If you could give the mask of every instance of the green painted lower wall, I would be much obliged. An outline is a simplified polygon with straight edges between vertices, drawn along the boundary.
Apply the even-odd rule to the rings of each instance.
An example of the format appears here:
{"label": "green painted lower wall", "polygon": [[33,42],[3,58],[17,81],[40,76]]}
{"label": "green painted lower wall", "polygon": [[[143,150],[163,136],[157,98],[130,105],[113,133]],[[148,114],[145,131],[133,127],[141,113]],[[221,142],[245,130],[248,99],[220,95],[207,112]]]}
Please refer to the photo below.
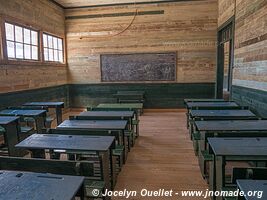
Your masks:
{"label": "green painted lower wall", "polygon": [[30,90],[0,94],[0,109],[3,109],[9,106],[19,106],[26,102],[35,101],[65,101],[65,108],[72,107],[81,107],[94,106],[100,103],[105,103],[116,102],[116,99],[112,95],[119,90],[141,90],[146,92],[146,101],[144,105],[145,108],[179,108],[183,107],[183,98],[214,98],[214,89],[215,85],[212,83],[205,83],[183,84],[177,83],[151,84],[118,84],[113,83],[111,84],[74,84],[57,86],[53,87]]}
{"label": "green painted lower wall", "polygon": [[38,89],[29,90],[16,92],[6,93],[0,94],[0,109],[3,109],[9,106],[17,106],[21,105],[26,102],[37,101],[64,101],[65,103],[65,107],[69,107],[69,86],[67,85],[60,85],[62,86],[57,86]]}
{"label": "green painted lower wall", "polygon": [[99,103],[105,103],[116,102],[116,99],[111,96],[119,90],[140,90],[145,91],[146,96],[146,100],[144,106],[146,108],[179,108],[183,107],[183,98],[214,98],[214,90],[215,84],[211,83],[184,83],[186,84],[178,83],[160,83],[156,84],[148,83],[147,84],[141,83],[140,84],[134,83],[128,84],[114,83],[111,84],[72,84],[69,89],[70,93],[70,105],[73,107],[96,106]]}
{"label": "green painted lower wall", "polygon": [[265,91],[253,89],[245,87],[237,86],[232,86],[232,99],[238,102],[242,105],[244,105],[248,106],[253,110],[263,117],[267,117],[267,92]]}

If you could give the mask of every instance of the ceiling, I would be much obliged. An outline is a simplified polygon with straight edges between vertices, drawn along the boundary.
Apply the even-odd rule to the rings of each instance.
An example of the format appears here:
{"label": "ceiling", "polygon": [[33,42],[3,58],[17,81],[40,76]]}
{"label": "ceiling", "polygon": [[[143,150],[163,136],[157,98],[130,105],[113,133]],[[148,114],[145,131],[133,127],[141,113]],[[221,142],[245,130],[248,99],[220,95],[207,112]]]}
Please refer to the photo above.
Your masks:
{"label": "ceiling", "polygon": [[131,4],[138,3],[136,4],[143,3],[149,3],[156,2],[154,3],[161,2],[165,2],[178,1],[182,1],[180,0],[51,0],[59,4],[63,7],[66,8],[85,7],[110,5],[123,4]]}

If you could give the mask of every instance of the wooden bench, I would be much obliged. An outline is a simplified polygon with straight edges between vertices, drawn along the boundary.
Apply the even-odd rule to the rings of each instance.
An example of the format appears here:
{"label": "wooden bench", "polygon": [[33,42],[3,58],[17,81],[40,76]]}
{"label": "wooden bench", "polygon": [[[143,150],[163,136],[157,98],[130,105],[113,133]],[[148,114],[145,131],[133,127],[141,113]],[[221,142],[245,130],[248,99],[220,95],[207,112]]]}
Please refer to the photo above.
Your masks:
{"label": "wooden bench", "polygon": [[84,196],[88,198],[97,198],[93,194],[93,189],[97,189],[102,192],[100,192],[99,198],[101,198],[101,194],[105,189],[105,183],[101,180],[103,180],[103,173],[101,170],[101,168],[97,170],[95,168],[94,162],[85,160],[79,161],[71,161],[53,160],[49,160],[32,158],[28,158],[6,157],[0,156],[0,170],[14,170],[34,172],[43,173],[48,173],[64,175],[83,176],[85,177],[84,186]]}

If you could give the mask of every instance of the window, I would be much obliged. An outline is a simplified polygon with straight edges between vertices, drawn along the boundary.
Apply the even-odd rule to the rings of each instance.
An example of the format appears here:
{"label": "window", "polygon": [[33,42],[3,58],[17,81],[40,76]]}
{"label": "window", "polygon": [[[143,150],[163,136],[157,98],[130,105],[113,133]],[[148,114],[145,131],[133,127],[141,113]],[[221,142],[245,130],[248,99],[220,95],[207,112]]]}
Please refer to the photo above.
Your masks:
{"label": "window", "polygon": [[32,60],[38,60],[39,56],[38,51],[38,32],[27,28],[15,25],[9,23],[5,23],[6,42],[7,48],[7,55],[9,59],[13,59]]}
{"label": "window", "polygon": [[63,63],[63,40],[60,38],[47,34],[44,33],[43,36],[44,55],[44,60],[46,61],[59,62]]}

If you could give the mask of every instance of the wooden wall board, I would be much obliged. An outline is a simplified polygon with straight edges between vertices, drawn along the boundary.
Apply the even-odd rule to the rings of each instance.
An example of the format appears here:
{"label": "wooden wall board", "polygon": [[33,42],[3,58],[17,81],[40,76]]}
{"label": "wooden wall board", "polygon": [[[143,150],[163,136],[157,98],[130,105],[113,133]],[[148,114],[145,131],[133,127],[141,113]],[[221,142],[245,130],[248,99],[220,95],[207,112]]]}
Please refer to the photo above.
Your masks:
{"label": "wooden wall board", "polygon": [[[41,63],[24,61],[9,61],[0,56],[0,93],[3,93],[15,91],[27,90],[66,84],[67,82],[67,71],[66,64]],[[11,0],[13,1],[0,0],[0,19],[1,21],[0,32],[3,32],[3,25],[5,20],[7,20],[28,26],[32,26],[33,28],[65,38],[65,33],[64,10],[52,3],[46,0],[35,0],[31,1]],[[0,45],[0,55],[4,47],[1,40]]]}
{"label": "wooden wall board", "polygon": [[149,15],[137,16],[131,26],[121,34],[113,36],[126,28],[133,19],[133,16],[112,17],[87,19],[66,19],[66,30],[68,58],[68,71],[69,83],[78,84],[97,83],[101,82],[100,54],[143,53],[170,52],[177,52],[177,57],[176,82],[183,83],[214,82],[215,78],[216,50],[217,12],[217,0],[202,0],[200,1],[188,1],[172,3],[154,4],[130,6],[113,6],[112,10],[108,7],[85,9],[68,9],[65,11],[66,17],[85,15],[115,13],[134,12],[136,9],[141,12],[155,10],[164,10],[164,14],[158,15]]}

